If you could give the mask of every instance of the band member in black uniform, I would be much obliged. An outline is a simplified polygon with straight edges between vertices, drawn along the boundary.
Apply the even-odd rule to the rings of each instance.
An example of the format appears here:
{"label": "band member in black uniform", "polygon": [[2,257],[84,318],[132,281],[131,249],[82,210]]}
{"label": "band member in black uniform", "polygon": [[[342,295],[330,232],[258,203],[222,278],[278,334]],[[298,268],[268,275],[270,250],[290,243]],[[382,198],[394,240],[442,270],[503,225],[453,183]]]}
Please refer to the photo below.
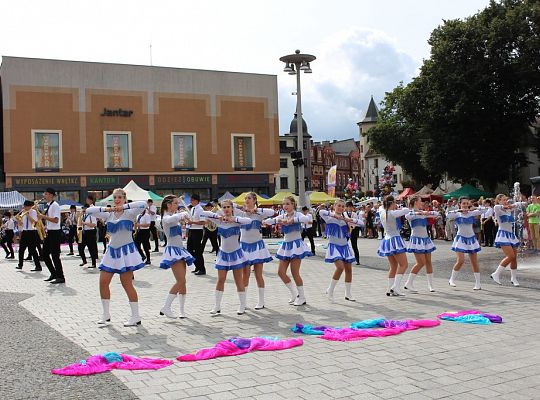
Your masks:
{"label": "band member in black uniform", "polygon": [[151,220],[151,216],[148,212],[148,209],[144,209],[142,213],[138,215],[136,220],[135,227],[136,231],[135,236],[135,243],[140,254],[146,265],[151,265],[150,254],[150,249],[151,247],[150,242]]}
{"label": "band member in black uniform", "polygon": [[192,194],[191,199],[191,203],[192,207],[190,211],[191,216],[190,218],[191,222],[188,234],[187,247],[188,252],[193,255],[195,259],[194,263],[196,267],[194,271],[195,275],[205,275],[206,271],[204,263],[202,243],[203,226],[207,223],[201,215],[203,209],[200,204],[200,196],[197,194]]}
{"label": "band member in black uniform", "polygon": [[34,226],[38,219],[36,210],[32,209],[35,204],[27,199],[24,203],[22,214],[23,214],[19,224],[19,229],[21,232],[19,247],[19,261],[17,269],[22,269],[23,265],[24,252],[28,248],[30,256],[33,258],[35,265],[34,269],[30,271],[41,271],[42,269],[38,256],[37,250],[36,249],[39,239],[37,232]]}
{"label": "band member in black uniform", "polygon": [[157,211],[157,207],[153,204],[153,200],[148,198],[147,202],[148,208],[147,206],[146,214],[148,214],[150,218],[151,224],[149,228],[150,233],[151,232],[154,243],[155,243],[154,252],[158,252],[159,250],[159,237],[158,232],[156,226]]}
{"label": "band member in black uniform", "polygon": [[[96,268],[97,261],[98,257],[97,240],[97,221],[95,217],[88,214],[84,211],[82,218],[82,239],[80,244],[79,242],[79,253],[82,259],[81,267],[87,264],[85,252],[85,248],[88,247],[92,263],[92,264],[89,268]],[[85,211],[88,207],[86,204],[83,208]]]}
{"label": "band member in black uniform", "polygon": [[70,251],[69,251],[68,255],[74,255],[73,248],[73,244],[76,240],[77,232],[77,225],[76,206],[71,204],[70,209],[70,213],[66,220],[66,224],[69,230],[67,240],[68,238],[68,243]]}
{"label": "band member in black uniform", "polygon": [[10,212],[4,212],[4,220],[2,225],[3,235],[0,241],[1,245],[6,252],[6,259],[14,259],[14,252],[12,247],[14,235],[15,222]]}
{"label": "band member in black uniform", "polygon": [[[360,232],[360,227],[356,225],[351,227],[350,236],[350,240],[351,244],[354,254],[356,262],[356,265],[359,265],[359,257],[358,240]],[[355,213],[354,205],[352,201],[348,201],[346,204],[346,212],[344,213],[347,217],[351,219],[355,219],[359,218],[356,212]]]}
{"label": "band member in black uniform", "polygon": [[51,275],[46,281],[54,284],[65,283],[65,279],[62,264],[60,259],[61,231],[60,222],[61,224],[60,206],[54,199],[56,192],[53,188],[47,188],[44,193],[45,200],[47,201],[47,206],[44,213],[37,216],[46,222],[47,235],[44,240],[43,247],[43,255],[44,261]]}
{"label": "band member in black uniform", "polygon": [[[217,255],[219,249],[217,225],[211,221],[207,221],[207,222],[203,229],[203,235],[202,248],[204,252],[207,241],[210,240],[212,247],[210,253],[214,253]],[[217,208],[210,202],[205,205],[204,210],[209,211],[217,212]]]}

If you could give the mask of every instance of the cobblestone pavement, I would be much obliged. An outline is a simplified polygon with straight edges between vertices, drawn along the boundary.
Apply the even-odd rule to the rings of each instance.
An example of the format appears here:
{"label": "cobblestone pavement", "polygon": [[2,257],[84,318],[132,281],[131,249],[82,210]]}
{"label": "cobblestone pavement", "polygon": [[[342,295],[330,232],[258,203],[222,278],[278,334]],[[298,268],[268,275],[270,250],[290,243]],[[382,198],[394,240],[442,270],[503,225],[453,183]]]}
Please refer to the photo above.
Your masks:
{"label": "cobblestone pavement", "polygon": [[[324,294],[334,268],[322,262],[324,243],[317,240],[317,257],[303,261],[302,268],[308,305],[296,308],[287,304],[288,292],[276,275],[277,265],[275,261],[265,266],[267,294],[266,310],[255,311],[256,294],[254,278],[248,291],[248,312],[242,316],[235,315],[238,302],[231,276],[227,282],[220,316],[211,316],[215,278],[212,262],[214,257],[206,253],[208,275],[203,277],[188,276],[187,320],[170,320],[157,314],[173,281],[172,272],[158,269],[158,256],[154,256],[153,265],[136,273],[136,286],[139,293],[143,325],[137,328],[125,328],[121,323],[129,317],[128,303],[117,277],[112,282],[111,324],[100,329],[95,323],[100,314],[98,287],[98,272],[79,267],[80,258],[63,256],[68,284],[52,286],[42,281],[46,273],[30,273],[31,263],[26,263],[23,272],[16,272],[14,262],[0,261],[0,291],[34,295],[21,301],[13,297],[6,300],[19,304],[50,327],[82,348],[79,353],[63,345],[59,349],[59,357],[35,369],[47,370],[85,358],[89,354],[116,351],[141,356],[170,358],[206,347],[231,336],[294,336],[288,329],[297,322],[341,326],[363,319],[381,317],[392,319],[432,319],[443,311],[476,308],[503,316],[505,324],[487,326],[467,325],[443,321],[439,327],[408,332],[396,336],[353,342],[330,342],[307,336],[303,347],[277,352],[257,352],[240,356],[193,363],[175,363],[172,367],[157,371],[114,371],[114,375],[140,399],[175,399],[190,398],[213,399],[253,398],[260,399],[302,398],[401,399],[537,399],[540,388],[540,339],[538,335],[540,291],[535,288],[540,258],[526,258],[520,279],[531,284],[516,288],[509,285],[509,277],[504,275],[502,287],[489,282],[489,275],[500,259],[500,249],[483,249],[481,257],[483,291],[472,292],[473,278],[464,273],[459,279],[457,289],[447,285],[448,273],[454,258],[447,242],[437,241],[438,249],[434,256],[436,294],[425,291],[425,277],[419,276],[415,283],[421,293],[400,298],[391,298],[384,295],[386,287],[385,260],[374,257],[378,240],[359,240],[364,267],[354,267],[353,291],[358,301],[354,303],[343,300],[343,282],[336,287],[336,303],[330,303]],[[66,378],[50,376],[38,382],[58,389],[83,382],[85,389],[62,398],[75,398],[86,390],[91,396],[94,385],[118,385],[111,376],[110,383],[104,383],[104,377]],[[22,340],[14,342],[18,352],[8,351],[8,357],[26,357],[28,344]],[[267,240],[269,248],[275,252],[279,240]]]}

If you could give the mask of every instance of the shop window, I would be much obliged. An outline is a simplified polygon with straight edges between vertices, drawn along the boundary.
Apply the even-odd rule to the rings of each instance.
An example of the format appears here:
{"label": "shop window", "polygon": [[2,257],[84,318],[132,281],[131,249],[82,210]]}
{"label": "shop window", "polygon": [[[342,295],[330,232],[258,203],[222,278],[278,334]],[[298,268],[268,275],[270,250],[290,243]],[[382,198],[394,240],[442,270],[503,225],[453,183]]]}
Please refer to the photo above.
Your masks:
{"label": "shop window", "polygon": [[235,170],[244,171],[248,171],[253,170],[255,166],[254,135],[248,134],[232,134],[231,147],[232,145],[232,165]]}
{"label": "shop window", "polygon": [[171,135],[171,150],[172,168],[177,171],[191,171],[197,168],[196,133],[183,133],[173,132]]}
{"label": "shop window", "polygon": [[80,203],[80,195],[79,191],[61,191],[57,193],[57,198],[59,201],[63,200],[67,200],[76,202]]}
{"label": "shop window", "polygon": [[132,155],[131,132],[104,131],[104,168],[110,172],[120,172],[129,171],[132,167]]}
{"label": "shop window", "polygon": [[288,168],[288,160],[285,158],[280,158],[280,168]]}
{"label": "shop window", "polygon": [[18,192],[28,200],[33,201],[35,201],[35,199],[39,199],[41,198],[43,193],[41,193],[37,197],[35,192]]}
{"label": "shop window", "polygon": [[62,130],[32,130],[32,146],[33,150],[32,155],[32,163],[33,167],[36,172],[58,172],[62,167]]}
{"label": "shop window", "polygon": [[92,196],[93,197],[95,202],[99,201],[106,198],[112,194],[112,190],[106,190],[100,191],[102,190],[95,190],[97,191],[91,190],[93,191],[88,191],[88,195]]}
{"label": "shop window", "polygon": [[288,189],[288,177],[280,177],[280,189]]}

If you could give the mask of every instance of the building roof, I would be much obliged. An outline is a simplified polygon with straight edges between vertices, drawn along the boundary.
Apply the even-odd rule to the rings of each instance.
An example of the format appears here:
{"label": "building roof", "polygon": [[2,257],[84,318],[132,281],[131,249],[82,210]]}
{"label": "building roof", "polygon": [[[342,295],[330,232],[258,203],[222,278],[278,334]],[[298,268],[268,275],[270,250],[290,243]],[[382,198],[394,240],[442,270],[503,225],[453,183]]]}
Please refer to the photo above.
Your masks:
{"label": "building roof", "polygon": [[[297,114],[295,113],[290,125],[289,135],[297,134]],[[307,125],[305,121],[302,116],[302,132],[304,137],[311,137],[311,135],[309,134]]]}
{"label": "building roof", "polygon": [[335,153],[347,155],[352,151],[356,151],[358,150],[358,146],[356,145],[356,141],[352,138],[348,138],[350,139],[340,140],[335,140],[331,142],[330,141],[330,146],[337,152]]}
{"label": "building roof", "polygon": [[364,118],[361,122],[363,123],[376,122],[377,122],[378,118],[378,109],[373,98],[373,96],[372,95]]}

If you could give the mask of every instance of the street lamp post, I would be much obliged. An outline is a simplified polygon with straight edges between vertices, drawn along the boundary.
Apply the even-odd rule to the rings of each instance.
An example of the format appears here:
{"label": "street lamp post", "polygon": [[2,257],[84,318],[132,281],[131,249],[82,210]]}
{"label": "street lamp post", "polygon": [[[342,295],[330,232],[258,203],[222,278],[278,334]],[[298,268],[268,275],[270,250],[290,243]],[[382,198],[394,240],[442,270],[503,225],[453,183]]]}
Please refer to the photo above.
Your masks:
{"label": "street lamp post", "polygon": [[317,57],[307,54],[301,54],[300,50],[296,50],[294,54],[287,55],[280,58],[280,60],[286,64],[284,71],[291,75],[296,75],[297,87],[297,102],[296,107],[297,129],[297,151],[299,151],[302,156],[301,158],[302,162],[297,166],[298,170],[298,187],[299,207],[303,207],[306,203],[305,194],[305,175],[303,159],[304,159],[303,146],[303,120],[302,116],[301,99],[300,71],[304,71],[304,73],[312,73],[310,66],[310,62],[314,61]]}

